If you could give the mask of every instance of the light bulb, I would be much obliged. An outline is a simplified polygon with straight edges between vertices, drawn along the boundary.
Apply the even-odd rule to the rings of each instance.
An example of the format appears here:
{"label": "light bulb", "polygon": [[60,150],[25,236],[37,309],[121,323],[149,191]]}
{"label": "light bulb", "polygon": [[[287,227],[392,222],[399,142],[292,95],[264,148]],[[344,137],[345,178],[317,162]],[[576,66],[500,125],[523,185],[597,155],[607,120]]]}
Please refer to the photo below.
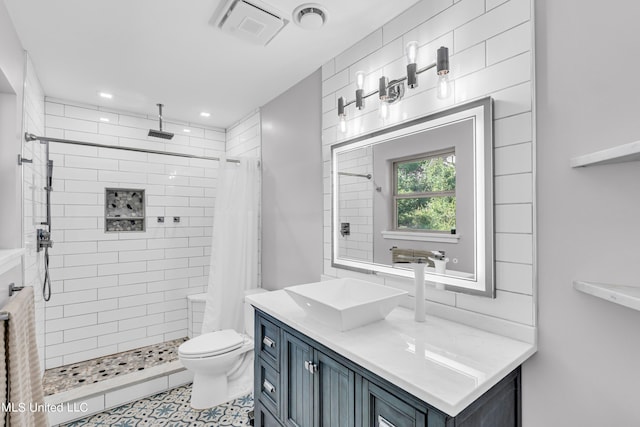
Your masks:
{"label": "light bulb", "polygon": [[450,86],[448,76],[448,72],[447,74],[443,74],[439,75],[438,79],[437,88],[437,97],[440,99],[445,99],[449,97],[450,95]]}
{"label": "light bulb", "polygon": [[388,119],[389,115],[389,107],[388,103],[384,102],[381,102],[379,111],[379,115],[380,119],[384,120]]}
{"label": "light bulb", "polygon": [[345,116],[340,116],[339,122],[340,132],[342,133],[346,133],[347,127]]}
{"label": "light bulb", "polygon": [[364,89],[365,73],[362,71],[358,71],[356,74],[356,85],[358,90],[360,90]]}
{"label": "light bulb", "polygon": [[410,64],[415,64],[417,60],[417,57],[419,46],[417,41],[412,41],[407,44],[405,52],[406,53],[407,63]]}

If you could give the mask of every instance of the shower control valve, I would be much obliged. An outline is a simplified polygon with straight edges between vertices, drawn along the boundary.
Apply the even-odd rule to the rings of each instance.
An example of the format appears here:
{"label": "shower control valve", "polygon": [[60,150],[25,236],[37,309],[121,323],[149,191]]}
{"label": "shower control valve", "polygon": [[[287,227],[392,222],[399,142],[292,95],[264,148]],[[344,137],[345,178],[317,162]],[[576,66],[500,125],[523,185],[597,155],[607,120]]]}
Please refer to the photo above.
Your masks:
{"label": "shower control valve", "polygon": [[37,247],[36,245],[37,252],[44,248],[51,248],[53,245],[53,241],[51,240],[51,236],[50,232],[45,230],[46,229],[37,229]]}

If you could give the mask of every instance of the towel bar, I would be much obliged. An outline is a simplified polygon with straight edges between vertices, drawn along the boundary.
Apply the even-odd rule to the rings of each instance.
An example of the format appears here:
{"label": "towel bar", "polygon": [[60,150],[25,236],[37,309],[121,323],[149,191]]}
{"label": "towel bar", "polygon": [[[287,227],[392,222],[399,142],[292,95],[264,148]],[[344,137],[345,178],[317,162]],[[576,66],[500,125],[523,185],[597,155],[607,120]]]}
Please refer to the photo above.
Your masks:
{"label": "towel bar", "polygon": [[8,292],[10,298],[14,293],[15,293],[23,289],[25,287],[23,286],[16,286],[15,283],[10,283],[8,287],[9,291]]}
{"label": "towel bar", "polygon": [[[8,293],[10,297],[15,293],[25,288],[23,287],[25,286],[16,286],[15,283],[11,283],[7,286],[9,290]],[[9,320],[9,313],[3,311],[1,312],[0,313],[0,321],[7,320]]]}

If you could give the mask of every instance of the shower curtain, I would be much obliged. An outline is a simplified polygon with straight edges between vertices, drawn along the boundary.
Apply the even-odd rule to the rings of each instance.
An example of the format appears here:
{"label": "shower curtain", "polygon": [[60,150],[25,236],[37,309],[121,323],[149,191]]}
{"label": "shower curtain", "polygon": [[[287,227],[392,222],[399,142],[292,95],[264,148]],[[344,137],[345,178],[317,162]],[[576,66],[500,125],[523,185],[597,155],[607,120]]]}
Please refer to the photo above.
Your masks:
{"label": "shower curtain", "polygon": [[233,329],[240,333],[244,331],[243,301],[244,291],[258,287],[258,258],[259,160],[243,158],[239,164],[221,161],[218,179],[218,187],[214,211],[211,257],[206,302],[202,328],[202,333],[225,329]]}

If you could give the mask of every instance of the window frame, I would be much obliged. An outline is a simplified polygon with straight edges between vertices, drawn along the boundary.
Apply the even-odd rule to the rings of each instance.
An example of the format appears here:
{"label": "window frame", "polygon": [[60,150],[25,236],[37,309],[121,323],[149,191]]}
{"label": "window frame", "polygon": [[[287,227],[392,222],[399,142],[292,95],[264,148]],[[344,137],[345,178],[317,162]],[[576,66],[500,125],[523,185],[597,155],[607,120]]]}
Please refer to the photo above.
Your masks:
{"label": "window frame", "polygon": [[[398,225],[398,200],[403,199],[416,199],[428,197],[452,197],[456,198],[456,190],[452,190],[429,192],[415,192],[402,194],[398,194],[398,165],[405,163],[436,158],[445,158],[450,155],[455,156],[455,146],[447,148],[409,156],[398,158],[391,160],[391,177],[393,190],[392,195],[393,199],[391,216],[392,220],[392,225],[391,230],[401,232],[424,233],[451,234],[451,230],[420,229],[408,228],[400,228]],[[456,174],[456,187],[457,189],[457,172]],[[456,225],[457,223],[457,208],[456,210]]]}

